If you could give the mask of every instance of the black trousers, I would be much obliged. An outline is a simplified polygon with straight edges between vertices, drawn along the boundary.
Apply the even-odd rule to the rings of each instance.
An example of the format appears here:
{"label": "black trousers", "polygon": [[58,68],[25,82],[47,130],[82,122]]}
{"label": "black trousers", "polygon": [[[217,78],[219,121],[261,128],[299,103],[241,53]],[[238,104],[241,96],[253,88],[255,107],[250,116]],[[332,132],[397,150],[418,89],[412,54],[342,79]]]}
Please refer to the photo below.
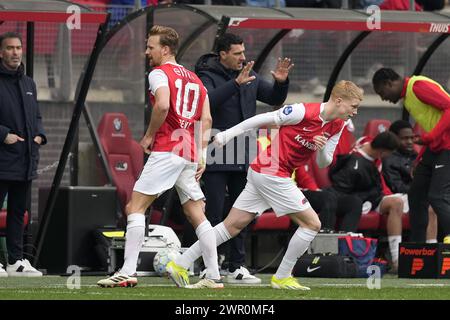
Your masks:
{"label": "black trousers", "polygon": [[23,259],[23,246],[24,224],[24,215],[26,210],[28,210],[28,196],[31,189],[31,181],[12,181],[0,180],[0,203],[3,203],[6,195],[8,195],[7,204],[7,217],[6,240],[8,255],[8,263],[13,264],[18,260]]}
{"label": "black trousers", "polygon": [[408,194],[410,223],[411,227],[411,231],[410,240],[414,242],[426,242],[426,231],[428,223],[428,204],[430,204],[436,213],[440,230],[441,230],[444,236],[450,234],[450,150],[445,150],[438,153],[432,152],[427,148],[420,162],[417,166],[414,175]]}
{"label": "black trousers", "polygon": [[[321,222],[322,229],[326,229],[338,231],[356,232],[361,215],[362,207],[362,201],[357,196],[342,194],[329,190],[315,191],[305,190],[307,191],[302,191],[310,203],[312,208],[319,214],[319,218]],[[337,221],[339,222],[337,226]]]}
{"label": "black trousers", "polygon": [[[205,172],[203,175],[204,188],[206,200],[206,214],[213,227],[224,220],[235,201],[245,187],[247,181],[246,177],[248,172],[222,172]],[[245,241],[248,230],[247,226],[235,237],[229,241],[229,254],[228,258],[229,264],[229,269],[232,273],[237,268],[245,264],[245,257],[246,253],[245,248]],[[227,191],[229,196],[227,205],[225,199],[225,198]],[[219,252],[224,250],[219,247]]]}

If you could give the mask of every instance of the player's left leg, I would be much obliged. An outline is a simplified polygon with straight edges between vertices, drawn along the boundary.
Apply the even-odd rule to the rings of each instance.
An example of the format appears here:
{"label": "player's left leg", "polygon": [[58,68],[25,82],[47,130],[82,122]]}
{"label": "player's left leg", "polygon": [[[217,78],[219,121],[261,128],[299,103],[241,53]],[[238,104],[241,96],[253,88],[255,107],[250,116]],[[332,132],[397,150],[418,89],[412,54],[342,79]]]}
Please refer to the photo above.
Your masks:
{"label": "player's left leg", "polygon": [[194,228],[197,236],[199,240],[199,244],[201,249],[204,262],[207,269],[206,276],[207,279],[220,280],[220,275],[218,265],[217,253],[216,238],[213,228],[208,220],[207,220],[203,211],[203,201],[201,200],[194,201],[189,200],[182,205],[187,218]]}
{"label": "player's left leg", "polygon": [[97,284],[103,287],[130,286],[134,286],[138,283],[135,275],[139,253],[144,241],[145,233],[145,212],[157,197],[165,191],[173,187],[185,166],[186,160],[169,152],[152,152],[147,161],[139,177],[134,186],[130,201],[126,206],[125,210],[127,215],[127,224],[126,239],[124,257],[124,264],[120,271],[111,277],[106,279],[100,280]]}
{"label": "player's left leg", "polygon": [[321,225],[317,213],[310,207],[302,211],[295,213],[289,215],[292,221],[299,226],[290,241],[287,250],[274,276],[272,277],[271,284],[273,288],[281,289],[310,290],[310,288],[300,285],[296,279],[292,275],[292,270],[300,257],[304,254],[320,229]]}
{"label": "player's left leg", "polygon": [[429,206],[428,211],[428,223],[426,235],[426,242],[429,243],[437,243],[437,237],[438,225],[437,216],[435,212],[431,206]]}
{"label": "player's left leg", "polygon": [[[255,214],[250,213],[236,208],[232,208],[226,219],[221,223],[217,225],[213,228],[216,239],[216,245],[218,246],[235,236],[255,218]],[[190,265],[202,255],[202,252],[199,240],[186,251],[168,264],[167,269],[172,280],[180,287],[184,287],[189,284],[189,280],[187,277],[187,270]]]}
{"label": "player's left leg", "polygon": [[402,240],[402,220],[404,203],[402,198],[399,196],[389,196],[383,198],[380,203],[379,208],[379,212],[382,214],[387,215],[387,226],[386,226],[391,257],[392,267],[392,272],[396,272],[398,269],[399,245]]}
{"label": "player's left leg", "polygon": [[145,235],[145,216],[144,214],[147,209],[157,197],[156,195],[148,195],[135,191],[133,191],[130,202],[126,205],[127,223],[127,228],[125,236],[126,237],[124,253],[124,263],[121,269],[109,278],[103,279],[97,282],[98,285],[102,287],[133,287],[137,285],[137,279],[135,276],[139,253],[143,243]]}

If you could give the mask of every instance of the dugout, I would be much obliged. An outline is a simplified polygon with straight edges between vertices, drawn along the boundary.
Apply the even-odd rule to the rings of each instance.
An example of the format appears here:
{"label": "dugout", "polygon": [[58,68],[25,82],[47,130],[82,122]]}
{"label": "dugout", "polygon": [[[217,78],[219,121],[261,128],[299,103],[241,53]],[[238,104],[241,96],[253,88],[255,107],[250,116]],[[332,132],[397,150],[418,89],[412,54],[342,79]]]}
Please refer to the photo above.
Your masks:
{"label": "dugout", "polygon": [[[378,25],[376,15],[357,10],[286,8],[279,9],[233,6],[179,5],[146,7],[128,15],[122,20],[107,30],[104,24],[95,41],[91,41],[92,53],[85,54],[86,63],[72,64],[70,71],[79,76],[77,90],[64,96],[73,97],[59,103],[67,103],[69,111],[64,115],[69,129],[62,134],[55,133],[56,138],[64,140],[41,167],[57,162],[58,166],[48,185],[51,189],[37,235],[37,248],[41,246],[42,235],[46,232],[45,225],[56,199],[56,193],[61,184],[82,185],[87,181],[79,177],[96,176],[98,165],[87,166],[81,165],[77,158],[81,154],[78,148],[84,143],[93,143],[95,157],[89,163],[98,161],[108,180],[112,183],[96,128],[105,112],[123,112],[128,118],[131,134],[135,140],[139,140],[145,130],[150,114],[147,104],[146,75],[149,71],[144,56],[146,32],[151,25],[161,24],[173,27],[181,34],[181,45],[176,59],[191,70],[199,56],[213,49],[216,37],[226,31],[239,33],[245,41],[247,58],[256,62],[255,68],[264,78],[271,79],[270,72],[279,56],[291,56],[296,66],[290,77],[291,85],[287,102],[326,100],[334,83],[341,79],[349,79],[364,87],[366,95],[359,117],[354,122],[359,133],[368,119],[381,117],[393,120],[402,116],[401,105],[391,106],[381,101],[373,92],[371,86],[371,74],[381,65],[392,67],[401,74],[408,75],[421,73],[435,79],[448,88],[450,44],[446,40],[449,34],[450,12],[399,12],[381,11]],[[26,25],[28,20],[24,17],[23,8],[35,13],[36,19],[48,16],[43,12],[54,11],[57,2],[62,16],[70,3],[63,4],[59,1],[41,1],[37,10],[36,1],[2,1],[9,4],[11,12],[22,12],[22,16],[10,13],[8,18]],[[84,54],[72,49],[71,61]],[[91,31],[80,32],[82,40]],[[103,20],[92,22],[96,29]],[[5,10],[1,10],[0,17],[5,20]],[[271,106],[262,106],[261,111],[269,110]],[[93,14],[86,8],[86,16]],[[59,99],[49,95],[48,100]],[[78,127],[82,112],[84,116]],[[101,12],[103,19],[107,16]]]}

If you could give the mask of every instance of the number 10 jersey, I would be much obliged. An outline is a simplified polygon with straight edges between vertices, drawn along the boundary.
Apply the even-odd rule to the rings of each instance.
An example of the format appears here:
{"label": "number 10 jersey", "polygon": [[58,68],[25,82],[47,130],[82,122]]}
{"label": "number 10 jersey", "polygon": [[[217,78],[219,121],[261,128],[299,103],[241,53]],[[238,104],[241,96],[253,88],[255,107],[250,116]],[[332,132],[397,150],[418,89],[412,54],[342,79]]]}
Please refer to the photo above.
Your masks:
{"label": "number 10 jersey", "polygon": [[[195,136],[196,127],[200,128],[200,122],[204,100],[207,96],[207,91],[203,84],[196,74],[180,65],[172,63],[166,63],[160,66],[155,67],[149,76],[150,90],[150,100],[153,106],[155,102],[154,94],[159,87],[168,86],[170,91],[170,107],[165,121],[156,133],[153,146],[151,151],[167,152],[171,152],[192,162],[197,162],[197,150]],[[152,81],[152,77],[157,78],[157,81]]]}

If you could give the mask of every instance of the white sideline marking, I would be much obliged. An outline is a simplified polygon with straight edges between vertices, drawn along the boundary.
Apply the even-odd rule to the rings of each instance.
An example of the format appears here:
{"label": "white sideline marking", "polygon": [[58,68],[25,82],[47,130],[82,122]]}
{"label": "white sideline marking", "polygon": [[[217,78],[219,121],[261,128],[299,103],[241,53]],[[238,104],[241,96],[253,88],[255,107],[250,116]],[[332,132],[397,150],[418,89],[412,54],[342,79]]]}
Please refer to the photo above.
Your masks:
{"label": "white sideline marking", "polygon": [[447,284],[408,284],[409,286],[424,287],[441,287],[450,286],[450,284],[446,285]]}

